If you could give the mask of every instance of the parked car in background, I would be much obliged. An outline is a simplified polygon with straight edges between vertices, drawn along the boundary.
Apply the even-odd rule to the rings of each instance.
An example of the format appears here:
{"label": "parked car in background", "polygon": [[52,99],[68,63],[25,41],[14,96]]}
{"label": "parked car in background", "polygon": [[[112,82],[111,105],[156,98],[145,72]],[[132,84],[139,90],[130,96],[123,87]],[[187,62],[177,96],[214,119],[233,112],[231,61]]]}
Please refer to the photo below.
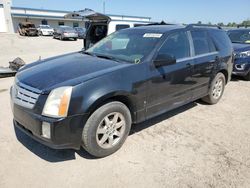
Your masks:
{"label": "parked car in background", "polygon": [[138,123],[201,98],[209,104],[217,104],[222,96],[226,85],[230,79],[232,68],[233,51],[231,42],[225,31],[218,29],[192,25],[186,26],[163,26],[155,25],[125,29],[114,33],[102,40],[86,51],[67,54],[29,64],[19,71],[15,78],[15,82],[11,90],[11,98],[14,117],[14,125],[36,140],[53,148],[61,149],[68,148],[78,149],[82,146],[91,154],[98,157],[102,157],[112,154],[122,146],[129,134],[132,123]]}
{"label": "parked car in background", "polygon": [[88,22],[88,26],[84,43],[84,48],[87,49],[92,46],[99,41],[112,33],[123,29],[136,27],[146,25],[150,23],[150,22],[139,21],[113,20],[108,16],[107,15],[96,12],[90,9],[84,9],[86,10],[71,12],[73,13],[69,13],[64,17],[71,18],[80,18]]}
{"label": "parked car in background", "polygon": [[22,22],[20,23],[19,23],[18,27],[18,31],[21,36],[38,36],[38,31],[34,24],[30,22]]}
{"label": "parked car in background", "polygon": [[37,27],[38,31],[38,34],[41,36],[52,36],[54,32],[54,29],[52,28],[48,25],[39,25],[38,29]]}
{"label": "parked car in background", "polygon": [[81,39],[85,39],[86,35],[86,29],[84,28],[78,27],[73,28],[75,29],[78,34],[78,38]]}
{"label": "parked car in background", "polygon": [[246,80],[250,81],[250,29],[234,29],[228,31],[228,34],[233,44],[234,49],[235,59],[233,70],[233,74],[236,75],[244,77]]}
{"label": "parked car in background", "polygon": [[72,39],[76,41],[78,38],[78,34],[75,29],[71,28],[73,27],[65,26],[60,26],[59,28],[55,29],[53,34],[53,38],[56,38],[62,40],[68,39]]}

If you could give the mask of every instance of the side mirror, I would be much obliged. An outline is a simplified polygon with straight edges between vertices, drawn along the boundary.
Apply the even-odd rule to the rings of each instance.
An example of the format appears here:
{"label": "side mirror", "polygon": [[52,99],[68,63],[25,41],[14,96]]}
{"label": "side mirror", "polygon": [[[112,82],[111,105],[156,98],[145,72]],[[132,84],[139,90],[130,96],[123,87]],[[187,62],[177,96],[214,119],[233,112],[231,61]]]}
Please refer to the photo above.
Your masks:
{"label": "side mirror", "polygon": [[155,60],[154,59],[154,64],[156,68],[164,66],[176,64],[176,58],[170,55],[166,54],[158,54]]}

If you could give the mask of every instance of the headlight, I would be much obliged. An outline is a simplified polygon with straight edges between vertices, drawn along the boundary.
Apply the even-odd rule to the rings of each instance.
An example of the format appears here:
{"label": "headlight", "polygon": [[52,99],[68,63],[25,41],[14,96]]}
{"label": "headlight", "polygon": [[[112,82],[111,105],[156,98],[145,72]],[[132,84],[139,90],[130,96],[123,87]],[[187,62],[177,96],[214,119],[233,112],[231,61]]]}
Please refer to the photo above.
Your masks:
{"label": "headlight", "polygon": [[250,57],[250,51],[247,51],[239,53],[239,56],[243,58],[246,57]]}
{"label": "headlight", "polygon": [[51,91],[48,97],[44,107],[42,115],[52,117],[66,117],[68,114],[68,110],[71,98],[72,88],[73,87],[61,87]]}

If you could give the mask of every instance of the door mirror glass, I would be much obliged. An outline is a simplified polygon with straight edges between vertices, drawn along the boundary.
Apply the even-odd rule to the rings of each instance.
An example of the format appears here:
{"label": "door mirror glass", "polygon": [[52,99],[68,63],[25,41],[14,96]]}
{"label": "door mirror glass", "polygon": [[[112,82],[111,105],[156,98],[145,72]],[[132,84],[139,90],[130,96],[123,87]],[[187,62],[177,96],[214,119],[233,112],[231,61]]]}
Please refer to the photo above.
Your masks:
{"label": "door mirror glass", "polygon": [[154,59],[154,64],[156,68],[164,66],[176,64],[176,58],[170,55],[166,54],[158,54],[155,60]]}

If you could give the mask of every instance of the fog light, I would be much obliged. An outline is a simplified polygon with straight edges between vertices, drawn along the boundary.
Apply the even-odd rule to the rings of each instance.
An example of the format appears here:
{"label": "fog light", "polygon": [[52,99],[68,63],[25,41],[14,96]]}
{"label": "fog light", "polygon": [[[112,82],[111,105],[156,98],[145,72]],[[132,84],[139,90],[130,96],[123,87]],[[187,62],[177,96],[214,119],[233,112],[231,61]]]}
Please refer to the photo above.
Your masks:
{"label": "fog light", "polygon": [[42,125],[42,136],[49,139],[51,138],[51,133],[50,129],[51,125],[49,123],[45,122],[43,122]]}

